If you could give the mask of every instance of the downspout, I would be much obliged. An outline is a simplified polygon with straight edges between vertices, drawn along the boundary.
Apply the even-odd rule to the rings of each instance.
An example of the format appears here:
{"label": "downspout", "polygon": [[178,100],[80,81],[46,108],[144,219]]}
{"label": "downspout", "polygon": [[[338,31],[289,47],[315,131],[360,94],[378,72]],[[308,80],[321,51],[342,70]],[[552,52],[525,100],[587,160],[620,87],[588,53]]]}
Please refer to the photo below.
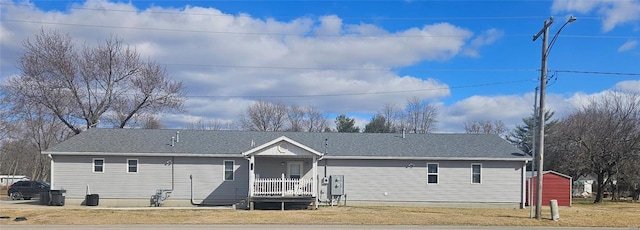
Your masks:
{"label": "downspout", "polygon": [[172,156],[171,162],[172,160],[171,169],[171,191],[174,191],[175,177],[174,169],[175,161],[175,156]]}
{"label": "downspout", "polygon": [[196,203],[194,202],[193,187],[193,177],[194,176],[190,175],[191,187],[191,197],[190,201],[191,205],[198,206],[202,205],[200,204],[202,203]]}
{"label": "downspout", "polygon": [[[323,159],[324,163],[324,178],[327,178],[327,159]],[[325,155],[324,153],[325,157],[328,153],[327,151],[328,147],[328,138],[326,138],[325,141]]]}

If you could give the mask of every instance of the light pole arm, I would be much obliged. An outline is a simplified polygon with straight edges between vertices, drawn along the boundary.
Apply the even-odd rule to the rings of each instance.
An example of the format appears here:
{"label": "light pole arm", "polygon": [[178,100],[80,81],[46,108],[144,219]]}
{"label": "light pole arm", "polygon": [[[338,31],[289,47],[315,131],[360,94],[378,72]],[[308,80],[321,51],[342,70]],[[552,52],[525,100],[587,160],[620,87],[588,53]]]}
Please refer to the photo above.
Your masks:
{"label": "light pole arm", "polygon": [[575,17],[571,16],[560,28],[556,33],[552,39],[549,43],[549,45],[545,53],[546,53],[547,57],[548,57],[550,51],[554,45],[560,33],[564,27],[570,23],[575,21],[576,19]]}

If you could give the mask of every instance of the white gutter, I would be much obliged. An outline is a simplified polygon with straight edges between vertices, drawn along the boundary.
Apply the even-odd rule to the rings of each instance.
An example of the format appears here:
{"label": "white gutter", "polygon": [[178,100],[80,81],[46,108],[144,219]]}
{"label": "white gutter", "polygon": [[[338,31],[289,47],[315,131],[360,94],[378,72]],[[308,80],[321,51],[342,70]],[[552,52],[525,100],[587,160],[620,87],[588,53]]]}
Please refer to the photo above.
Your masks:
{"label": "white gutter", "polygon": [[179,153],[123,153],[117,152],[119,153],[113,152],[47,152],[42,154],[58,155],[81,156],[148,156],[152,157],[159,156],[175,156],[198,157],[235,157],[242,158],[243,156],[235,153],[229,154],[209,154]]}
{"label": "white gutter", "polygon": [[529,158],[501,158],[479,157],[404,157],[382,156],[324,156],[323,159],[345,159],[364,160],[368,159],[373,160],[444,160],[467,161],[475,161],[479,160],[492,161],[500,160],[501,161],[516,161],[520,162],[521,161],[525,162],[529,160]]}
{"label": "white gutter", "polygon": [[[348,156],[322,155],[319,160],[338,159],[369,160],[443,160],[466,161],[511,161],[524,162],[529,161],[529,158],[502,158],[480,157],[411,157],[389,156]],[[99,152],[46,152],[42,154],[57,155],[84,156],[147,156],[151,157],[160,156],[170,156],[193,157],[230,157],[247,158],[241,154],[234,153],[226,154],[208,154],[204,153],[200,154],[188,153],[143,153]]]}

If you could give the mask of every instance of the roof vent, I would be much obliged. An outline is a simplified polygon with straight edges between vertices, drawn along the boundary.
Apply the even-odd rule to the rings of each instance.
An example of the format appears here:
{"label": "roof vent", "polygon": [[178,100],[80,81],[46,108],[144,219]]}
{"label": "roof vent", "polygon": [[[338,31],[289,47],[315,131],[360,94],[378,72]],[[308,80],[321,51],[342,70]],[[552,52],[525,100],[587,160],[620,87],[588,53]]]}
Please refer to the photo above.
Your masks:
{"label": "roof vent", "polygon": [[251,141],[251,148],[255,147],[255,143],[253,139]]}
{"label": "roof vent", "polygon": [[180,141],[179,136],[180,132],[178,131],[176,131],[176,143],[179,143],[179,139]]}
{"label": "roof vent", "polygon": [[175,137],[171,137],[171,146],[173,147],[175,144]]}

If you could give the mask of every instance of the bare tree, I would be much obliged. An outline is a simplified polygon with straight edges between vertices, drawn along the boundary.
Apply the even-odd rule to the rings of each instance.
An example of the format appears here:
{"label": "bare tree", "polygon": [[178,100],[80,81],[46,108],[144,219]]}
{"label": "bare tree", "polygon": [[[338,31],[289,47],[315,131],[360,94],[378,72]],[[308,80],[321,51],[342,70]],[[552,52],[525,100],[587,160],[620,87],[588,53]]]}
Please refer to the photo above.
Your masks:
{"label": "bare tree", "polygon": [[327,127],[327,122],[328,122],[325,115],[316,108],[314,107],[307,107],[306,110],[306,114],[307,120],[306,118],[304,125],[305,123],[306,131],[309,132],[323,132]]}
{"label": "bare tree", "polygon": [[[618,180],[624,175],[623,170],[637,172],[640,165],[640,98],[638,94],[632,93],[613,92],[597,100],[593,100],[586,106],[576,111],[560,122],[551,139],[552,145],[548,156],[549,168],[563,172],[569,172],[575,176],[584,175],[595,175],[597,179],[597,195],[594,202],[601,202],[607,185],[612,185],[614,180]],[[640,186],[639,180],[635,186]]]}
{"label": "bare tree", "polygon": [[153,116],[149,115],[151,116],[146,116],[141,125],[141,128],[146,129],[162,129],[164,126],[160,120],[155,116]]}
{"label": "bare tree", "polygon": [[281,131],[285,125],[287,113],[287,108],[284,104],[280,103],[276,103],[276,104],[261,100],[256,102],[246,110],[246,114],[242,117],[240,122],[243,129],[247,130],[258,131]]}
{"label": "bare tree", "polygon": [[407,104],[405,108],[407,117],[407,127],[410,132],[417,133],[429,133],[435,130],[436,118],[438,112],[436,107],[426,101],[422,100],[417,97],[413,97],[407,100]]}
{"label": "bare tree", "polygon": [[186,127],[187,129],[198,130],[226,130],[231,128],[231,124],[230,123],[215,119],[211,120],[205,120],[201,119],[199,120],[191,123]]}
{"label": "bare tree", "polygon": [[296,105],[287,106],[281,103],[272,103],[264,101],[258,101],[247,109],[245,114],[241,118],[239,122],[241,128],[245,130],[264,131],[281,131],[283,130],[297,132],[323,132],[327,126],[327,121],[323,113],[311,106],[303,107]]}
{"label": "bare tree", "polygon": [[137,74],[127,79],[130,93],[120,95],[119,97],[114,98],[114,102],[111,106],[113,111],[111,120],[117,121],[117,127],[122,128],[132,124],[137,124],[137,118],[148,119],[150,115],[164,112],[181,111],[184,99],[184,93],[182,90],[182,83],[169,80],[166,69],[155,62],[147,61]]}
{"label": "bare tree", "polygon": [[386,103],[388,104],[384,104],[382,110],[378,112],[379,115],[385,118],[385,125],[389,130],[389,132],[397,132],[401,131],[405,128],[404,125],[405,123],[404,114],[402,110],[394,105],[395,104]]}
{"label": "bare tree", "polygon": [[473,134],[498,134],[498,135],[502,134],[506,132],[506,128],[503,122],[499,120],[492,121],[486,120],[476,120],[472,121],[469,121],[464,123],[466,133]]}
{"label": "bare tree", "polygon": [[182,111],[183,97],[182,84],[169,79],[164,68],[152,61],[142,62],[135,49],[124,45],[122,40],[114,37],[107,39],[105,43],[95,47],[87,46],[77,48],[71,38],[56,31],[49,32],[41,30],[34,40],[26,40],[23,44],[23,51],[19,58],[18,67],[21,72],[21,76],[9,79],[2,87],[3,94],[13,94],[15,100],[10,102],[13,105],[23,103],[42,106],[76,134],[85,129],[94,127],[105,114],[114,114],[115,118],[105,120],[117,121],[114,126],[124,128],[136,115],[172,111]]}
{"label": "bare tree", "polygon": [[[6,124],[5,137],[0,145],[2,145],[0,152],[0,173],[4,173],[13,174],[17,173],[27,175],[31,178],[37,180],[45,180],[49,178],[50,166],[50,159],[46,156],[41,154],[41,151],[46,149],[70,136],[70,131],[56,117],[49,114],[46,108],[38,105],[24,104],[18,104],[13,107],[2,107],[2,123]],[[14,95],[6,95],[0,99],[0,102],[10,101]]]}
{"label": "bare tree", "polygon": [[289,122],[289,126],[288,130],[291,131],[295,132],[299,132],[303,131],[303,129],[306,112],[304,109],[296,105],[290,105],[287,112],[287,117]]}

